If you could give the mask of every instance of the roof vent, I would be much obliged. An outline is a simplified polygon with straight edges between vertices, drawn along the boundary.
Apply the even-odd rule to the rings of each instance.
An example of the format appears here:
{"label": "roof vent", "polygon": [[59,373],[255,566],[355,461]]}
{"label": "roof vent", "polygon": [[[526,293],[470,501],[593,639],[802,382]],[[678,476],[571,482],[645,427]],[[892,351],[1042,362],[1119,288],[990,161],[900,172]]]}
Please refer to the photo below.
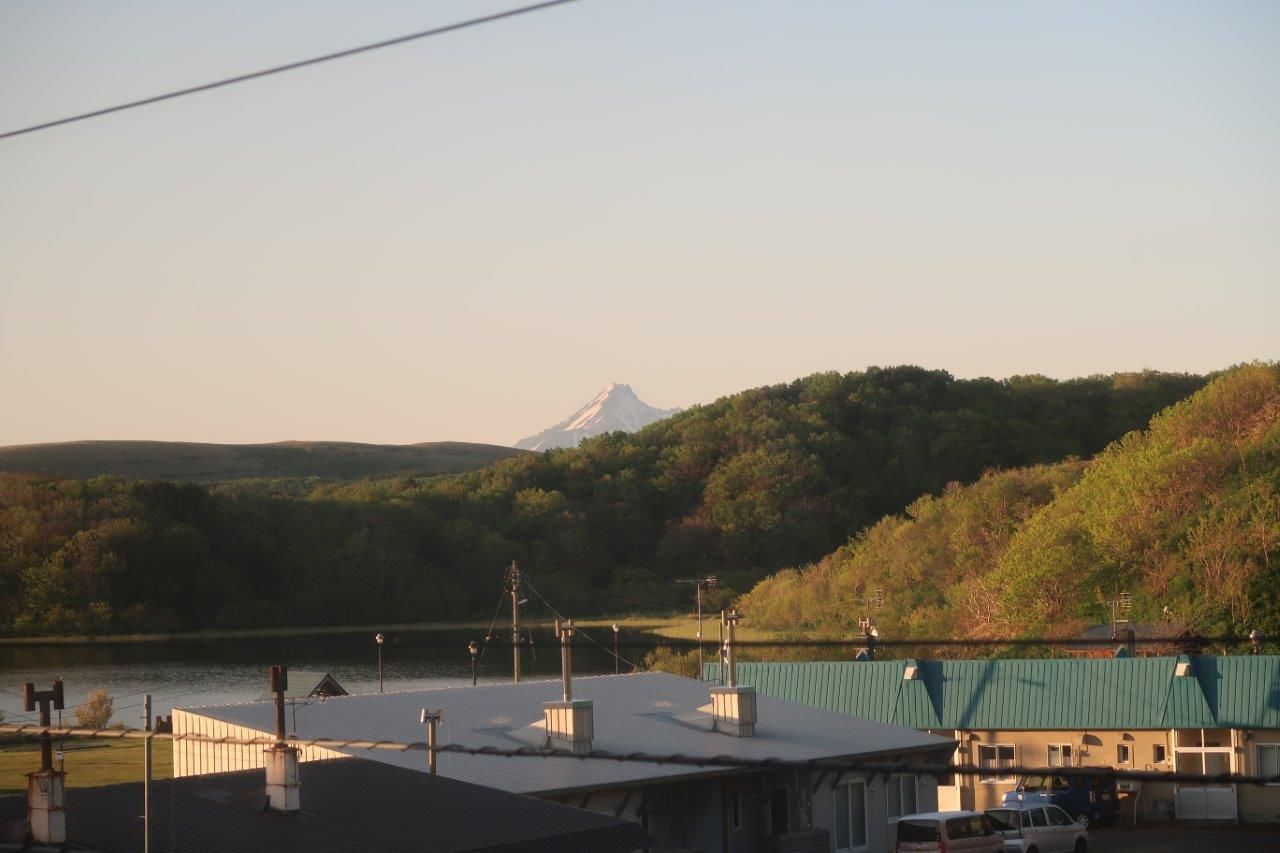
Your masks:
{"label": "roof vent", "polygon": [[567,750],[577,754],[591,753],[592,748],[593,732],[593,703],[587,700],[573,700],[572,695],[572,672],[571,639],[575,631],[572,620],[556,624],[556,630],[561,642],[563,700],[559,702],[544,702],[544,720],[550,748]]}
{"label": "roof vent", "polygon": [[914,664],[907,664],[903,672],[903,681],[910,681],[919,680],[920,676],[918,666]]}
{"label": "roof vent", "polygon": [[1186,677],[1192,675],[1192,668],[1190,663],[1184,661],[1176,663],[1174,675],[1177,677]]}

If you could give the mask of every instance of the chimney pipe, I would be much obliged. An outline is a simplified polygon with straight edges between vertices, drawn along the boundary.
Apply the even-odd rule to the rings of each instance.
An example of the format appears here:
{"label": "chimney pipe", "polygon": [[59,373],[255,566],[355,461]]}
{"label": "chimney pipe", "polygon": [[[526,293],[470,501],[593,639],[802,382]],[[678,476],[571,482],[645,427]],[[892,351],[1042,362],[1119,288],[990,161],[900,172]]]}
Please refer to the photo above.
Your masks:
{"label": "chimney pipe", "polygon": [[572,663],[571,638],[575,632],[572,620],[566,620],[563,624],[558,621],[556,623],[556,632],[560,639],[561,649],[562,677],[562,689],[563,701],[567,703],[572,701]]}
{"label": "chimney pipe", "polygon": [[[64,808],[65,774],[53,768],[52,736],[46,731],[41,734],[41,769],[28,775],[28,820],[33,840],[41,844],[64,844],[66,840],[66,820]],[[51,724],[50,706],[55,710],[64,710],[64,693],[61,678],[53,681],[52,690],[37,691],[33,683],[26,683],[23,690],[24,710],[28,712],[35,711],[38,704],[40,725],[48,728]]]}
{"label": "chimney pipe", "polygon": [[287,666],[271,666],[269,673],[269,691],[275,694],[276,743],[265,750],[266,791],[269,810],[287,813],[300,811],[300,799],[298,766],[300,749],[286,744],[284,694],[287,689]]}
{"label": "chimney pipe", "polygon": [[557,620],[555,628],[561,644],[562,682],[562,701],[544,703],[544,720],[548,737],[548,744],[551,748],[562,749],[581,754],[591,752],[593,735],[593,703],[587,700],[573,700],[572,695],[572,663],[571,640],[575,630],[571,619],[562,624]]}
{"label": "chimney pipe", "polygon": [[725,664],[723,668],[727,671],[727,685],[710,688],[710,693],[715,730],[738,737],[754,737],[757,715],[756,692],[753,686],[738,687],[736,677],[735,628],[740,616],[735,610],[722,611],[721,622],[725,633],[724,656]]}

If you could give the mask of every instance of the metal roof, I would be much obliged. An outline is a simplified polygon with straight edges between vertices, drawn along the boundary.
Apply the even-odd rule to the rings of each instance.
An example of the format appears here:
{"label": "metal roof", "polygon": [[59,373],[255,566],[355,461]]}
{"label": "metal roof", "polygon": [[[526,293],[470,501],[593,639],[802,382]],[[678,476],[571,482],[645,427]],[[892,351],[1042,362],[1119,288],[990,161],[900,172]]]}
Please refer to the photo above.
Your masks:
{"label": "metal roof", "polygon": [[[574,679],[574,698],[594,701],[594,748],[617,753],[638,752],[761,759],[804,760],[879,755],[953,748],[950,740],[881,722],[858,718],[766,696],[758,696],[758,720],[755,737],[740,738],[710,730],[710,715],[696,713],[710,701],[707,683],[665,673],[643,673]],[[339,697],[297,708],[297,736],[419,742],[427,735],[418,721],[421,708],[444,710],[443,721],[438,730],[438,742],[505,748],[539,745],[539,731],[527,728],[543,720],[543,703],[562,699],[559,680],[442,688]],[[438,774],[514,792],[546,794],[592,790],[680,778],[725,775],[738,770],[556,757],[514,758],[443,753],[438,756]],[[184,711],[269,733],[274,728],[272,703],[195,707]],[[348,754],[424,771],[427,757],[421,752],[355,751]]]}
{"label": "metal roof", "polygon": [[[738,680],[768,695],[844,712],[856,711],[878,720],[921,729],[1009,730],[1214,728],[1280,728],[1280,656],[1198,657],[1173,656],[1134,658],[773,663],[738,663]],[[917,666],[917,680],[902,680],[907,665]],[[1175,674],[1178,663],[1190,664],[1190,675],[1180,677]],[[708,679],[718,679],[718,663],[706,665]]]}
{"label": "metal roof", "polygon": [[[265,812],[265,773],[260,769],[153,782],[153,849],[175,849],[190,853],[275,853],[304,849],[312,853],[356,853],[367,850],[514,853],[556,853],[567,850],[631,851],[651,843],[636,823],[567,806],[362,760],[311,762],[300,769],[302,811],[295,814]],[[69,850],[92,850],[104,853],[134,853],[142,848],[142,786],[140,782],[70,790],[65,793]],[[27,817],[25,796],[0,798],[0,826],[25,824]]]}

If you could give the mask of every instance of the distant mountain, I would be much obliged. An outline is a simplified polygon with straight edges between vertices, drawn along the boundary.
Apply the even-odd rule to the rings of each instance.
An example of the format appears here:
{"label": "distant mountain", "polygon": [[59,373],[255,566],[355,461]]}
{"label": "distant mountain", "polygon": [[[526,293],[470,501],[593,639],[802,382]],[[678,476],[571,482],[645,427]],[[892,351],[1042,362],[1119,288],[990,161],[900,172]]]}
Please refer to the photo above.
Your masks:
{"label": "distant mountain", "polygon": [[494,462],[518,454],[514,449],[495,445],[460,442],[432,442],[407,445],[383,445],[326,441],[297,441],[261,444],[221,444],[153,441],[82,441],[0,447],[0,472],[56,474],[79,480],[108,474],[140,480],[220,481],[250,478],[318,477],[336,479],[354,479],[401,474],[426,476],[459,473],[484,467]]}
{"label": "distant mountain", "polygon": [[565,420],[535,435],[519,440],[514,446],[519,449],[538,451],[576,447],[584,438],[614,431],[632,432],[677,413],[679,409],[662,410],[650,406],[641,401],[629,385],[612,383],[581,409]]}

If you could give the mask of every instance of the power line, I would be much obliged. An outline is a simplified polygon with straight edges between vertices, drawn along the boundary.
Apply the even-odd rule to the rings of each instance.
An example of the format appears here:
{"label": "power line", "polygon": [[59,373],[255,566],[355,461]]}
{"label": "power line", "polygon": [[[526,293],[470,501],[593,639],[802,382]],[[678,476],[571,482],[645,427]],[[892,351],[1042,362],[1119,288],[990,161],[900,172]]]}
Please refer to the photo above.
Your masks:
{"label": "power line", "polygon": [[548,0],[540,3],[512,9],[402,36],[214,81],[149,97],[6,132],[0,134],[0,140],[105,115],[268,76],[409,42],[522,15],[569,3],[576,0]]}
{"label": "power line", "polygon": [[[885,774],[915,773],[937,777],[952,776],[979,776],[990,774],[995,768],[967,764],[894,762],[882,760],[832,759],[791,760],[774,758],[750,759],[724,755],[694,756],[683,754],[620,753],[603,750],[580,753],[558,748],[471,746],[460,744],[436,745],[435,751],[477,756],[517,758],[556,758],[678,765],[704,768],[717,767],[737,769],[798,769],[845,773]],[[108,729],[0,724],[0,732],[126,739],[151,739],[200,742],[227,745],[251,745],[272,746],[280,741],[273,735],[240,737],[148,731],[140,729]],[[1269,776],[1229,773],[1219,774],[1132,770],[1117,768],[1077,766],[1051,768],[1052,774],[1072,778],[1105,776],[1110,779],[1156,782],[1188,782],[1265,785],[1280,784],[1280,774]],[[428,743],[373,740],[285,737],[291,746],[402,752],[430,750]],[[1048,772],[1044,767],[1014,765],[997,768],[1002,774],[1017,775],[1042,774]]]}
{"label": "power line", "polygon": [[[525,584],[535,595],[552,613],[556,618],[562,621],[567,621],[533,586],[526,577]],[[613,657],[614,652],[587,633],[579,627],[578,632]],[[640,665],[626,659],[619,654],[618,659],[626,663],[635,670],[641,670]]]}

